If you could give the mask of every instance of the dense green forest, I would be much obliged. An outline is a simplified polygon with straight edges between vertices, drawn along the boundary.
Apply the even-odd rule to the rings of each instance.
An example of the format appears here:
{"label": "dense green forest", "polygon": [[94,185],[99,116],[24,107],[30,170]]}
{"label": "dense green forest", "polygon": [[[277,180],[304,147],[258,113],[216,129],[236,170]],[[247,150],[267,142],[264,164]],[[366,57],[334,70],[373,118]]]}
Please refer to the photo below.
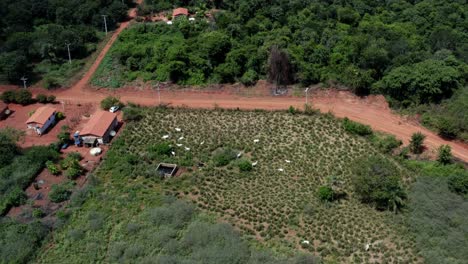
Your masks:
{"label": "dense green forest", "polygon": [[267,76],[272,47],[277,47],[287,54],[286,58],[291,65],[291,77],[287,81],[291,83],[299,82],[304,85],[328,81],[336,81],[350,87],[358,93],[381,92],[404,104],[436,102],[448,97],[465,82],[468,61],[467,6],[465,0],[448,2],[440,0],[408,1],[392,1],[388,2],[359,0],[351,1],[264,1],[145,1],[141,8],[145,14],[150,10],[155,12],[190,3],[191,10],[201,17],[203,12],[208,13],[211,8],[223,9],[214,13],[214,19],[207,21],[200,19],[195,24],[179,18],[173,26],[162,24],[157,26],[141,25],[123,34],[113,51],[113,57],[128,71],[127,78],[132,79],[135,75],[162,81],[169,80],[184,84],[203,84],[209,82],[227,82],[242,81],[248,83]]}
{"label": "dense green forest", "polygon": [[[60,86],[64,76],[77,71],[84,64],[78,60],[84,58],[96,49],[96,44],[103,36],[104,26],[102,15],[107,15],[107,24],[110,31],[115,27],[117,22],[126,18],[127,6],[132,2],[128,0],[88,0],[84,1],[76,0],[0,0],[0,60],[0,82],[20,83],[21,76],[27,76],[31,82],[43,77],[46,79],[46,87]],[[70,50],[74,63],[68,64],[67,42],[70,46]]]}
{"label": "dense green forest", "polygon": [[[260,79],[267,79],[280,85],[293,84],[308,85],[318,83],[347,86],[358,94],[376,93],[385,95],[393,107],[410,108],[421,105],[437,104],[450,97],[466,84],[468,73],[468,18],[468,6],[465,0],[453,1],[434,0],[412,1],[407,0],[387,1],[356,0],[352,1],[288,1],[284,0],[230,1],[160,1],[146,0],[139,8],[140,16],[172,9],[179,6],[187,6],[197,20],[191,22],[184,18],[173,19],[173,25],[147,23],[138,25],[123,33],[103,63],[94,79],[94,85],[116,87],[138,78],[145,80],[169,81],[186,85],[201,85],[209,83],[224,83],[241,82],[250,86]],[[430,121],[427,117],[425,124],[437,130],[444,136],[466,138],[466,122],[459,116],[439,116]],[[271,70],[279,63],[282,74],[280,79]],[[457,111],[464,111],[458,102],[454,102],[455,106],[449,107]],[[213,13],[212,19],[205,18],[208,13]],[[459,93],[458,97],[465,98],[466,93]]]}

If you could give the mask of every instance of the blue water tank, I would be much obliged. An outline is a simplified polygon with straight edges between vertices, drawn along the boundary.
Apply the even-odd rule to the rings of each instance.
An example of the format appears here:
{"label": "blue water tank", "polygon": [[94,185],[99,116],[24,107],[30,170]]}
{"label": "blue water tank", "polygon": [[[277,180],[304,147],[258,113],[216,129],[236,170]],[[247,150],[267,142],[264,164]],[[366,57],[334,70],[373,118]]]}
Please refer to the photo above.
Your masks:
{"label": "blue water tank", "polygon": [[79,134],[79,131],[75,132],[73,136],[74,138],[74,144],[77,146],[81,145],[81,138]]}

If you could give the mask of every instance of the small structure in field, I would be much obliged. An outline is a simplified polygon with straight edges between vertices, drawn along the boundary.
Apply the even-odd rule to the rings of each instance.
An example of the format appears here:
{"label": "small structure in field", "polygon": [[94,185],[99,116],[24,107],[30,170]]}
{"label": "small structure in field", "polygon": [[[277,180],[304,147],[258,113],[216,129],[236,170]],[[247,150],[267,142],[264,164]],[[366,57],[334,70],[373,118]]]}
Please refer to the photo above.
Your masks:
{"label": "small structure in field", "polygon": [[8,107],[8,105],[3,102],[0,101],[0,120],[2,120],[7,117],[10,113],[10,111]]}
{"label": "small structure in field", "polygon": [[181,16],[188,16],[189,14],[189,12],[187,8],[177,8],[173,10],[172,17],[175,18]]}
{"label": "small structure in field", "polygon": [[34,113],[26,122],[28,129],[33,129],[37,134],[42,135],[48,128],[54,124],[55,124],[57,111],[53,108],[48,106],[42,106],[37,109]]}
{"label": "small structure in field", "polygon": [[161,178],[170,178],[174,176],[176,174],[177,170],[177,165],[175,164],[164,163],[160,163],[156,169],[156,170],[158,174]]}
{"label": "small structure in field", "polygon": [[117,115],[113,113],[106,111],[100,111],[95,113],[81,131],[80,134],[84,144],[87,146],[94,146],[98,144],[106,144],[110,142],[111,136],[115,135],[115,130],[118,125]]}

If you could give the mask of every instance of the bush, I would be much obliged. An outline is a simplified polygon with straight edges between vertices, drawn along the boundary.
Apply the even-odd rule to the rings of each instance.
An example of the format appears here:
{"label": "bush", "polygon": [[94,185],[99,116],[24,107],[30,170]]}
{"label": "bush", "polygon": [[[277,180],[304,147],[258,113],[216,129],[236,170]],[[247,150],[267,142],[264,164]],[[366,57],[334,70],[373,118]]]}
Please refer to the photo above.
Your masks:
{"label": "bush", "polygon": [[396,139],[396,137],[392,135],[386,135],[382,136],[376,135],[372,138],[372,141],[376,147],[384,153],[390,153],[395,149],[399,147],[403,144],[401,140]]}
{"label": "bush", "polygon": [[446,138],[453,139],[457,137],[460,132],[459,126],[456,123],[456,121],[446,117],[441,117],[440,119],[439,117],[437,124],[438,134],[443,137]]}
{"label": "bush", "polygon": [[343,120],[343,127],[347,132],[358,135],[363,136],[367,136],[373,134],[373,132],[370,126],[358,123],[350,120],[346,117]]}
{"label": "bush", "polygon": [[237,165],[238,165],[240,171],[245,172],[251,171],[253,168],[253,167],[250,161],[246,160],[240,160]]}
{"label": "bush", "polygon": [[83,170],[81,166],[77,160],[74,160],[68,168],[65,174],[68,179],[73,180],[80,176],[83,172]]}
{"label": "bush", "polygon": [[148,149],[149,152],[153,154],[160,155],[164,155],[168,156],[171,154],[172,148],[169,143],[163,142],[165,143],[161,143],[154,145],[150,146]]}
{"label": "bush", "polygon": [[51,174],[56,175],[60,174],[60,171],[57,165],[56,165],[51,161],[47,161],[46,164],[47,169],[48,169]]}
{"label": "bush", "polygon": [[11,90],[9,90],[4,92],[3,92],[1,96],[0,95],[1,100],[5,102],[6,103],[14,103],[15,101],[15,91]]}
{"label": "bush", "polygon": [[64,183],[60,184],[56,184],[52,185],[50,193],[49,192],[49,197],[52,202],[59,203],[65,201],[69,199],[72,193],[71,188],[72,187],[71,183]]}
{"label": "bush", "polygon": [[47,98],[47,102],[50,103],[54,103],[56,99],[56,96],[52,95],[49,95]]}
{"label": "bush", "polygon": [[333,189],[329,186],[320,186],[318,189],[318,196],[321,201],[326,201],[330,202],[334,200],[334,193]]}
{"label": "bush", "polygon": [[379,210],[391,209],[395,212],[401,207],[403,206],[403,200],[407,197],[401,185],[401,176],[397,168],[388,160],[379,156],[372,156],[368,158],[362,158],[356,161],[353,168],[353,174],[352,183],[357,194],[362,202],[374,205]]}
{"label": "bush", "polygon": [[468,194],[468,173],[463,173],[465,174],[459,173],[461,174],[456,174],[449,177],[448,179],[448,183],[449,189],[453,192],[464,195]]}
{"label": "bush", "polygon": [[416,154],[420,154],[423,152],[423,148],[424,140],[426,137],[425,135],[420,132],[419,132],[412,134],[412,135],[409,146],[412,153]]}
{"label": "bush", "polygon": [[112,106],[116,106],[123,107],[124,105],[118,98],[110,96],[107,97],[101,101],[101,108],[104,110],[109,110]]}
{"label": "bush", "polygon": [[213,156],[213,161],[215,165],[219,167],[227,165],[233,160],[236,158],[236,152],[231,149],[227,148],[223,148],[225,149],[219,149],[216,151],[215,152]]}
{"label": "bush", "polygon": [[57,112],[56,116],[56,120],[61,120],[65,119],[65,116],[63,112]]}
{"label": "bush", "polygon": [[441,145],[438,149],[438,156],[437,161],[440,163],[444,165],[451,163],[452,159],[451,148],[449,145]]}
{"label": "bush", "polygon": [[25,105],[29,104],[33,102],[32,98],[32,94],[29,90],[23,89],[19,89],[21,90],[13,90],[5,91],[0,97],[5,103],[16,103],[18,104]]}
{"label": "bush", "polygon": [[38,94],[36,97],[37,102],[44,104],[47,103],[47,96],[44,94]]}
{"label": "bush", "polygon": [[15,102],[22,105],[27,105],[31,103],[32,103],[32,94],[29,90],[23,89],[19,90],[18,90],[15,95]]}
{"label": "bush", "polygon": [[123,111],[123,117],[124,121],[138,121],[142,119],[143,117],[143,111],[141,108],[133,107],[126,107]]}

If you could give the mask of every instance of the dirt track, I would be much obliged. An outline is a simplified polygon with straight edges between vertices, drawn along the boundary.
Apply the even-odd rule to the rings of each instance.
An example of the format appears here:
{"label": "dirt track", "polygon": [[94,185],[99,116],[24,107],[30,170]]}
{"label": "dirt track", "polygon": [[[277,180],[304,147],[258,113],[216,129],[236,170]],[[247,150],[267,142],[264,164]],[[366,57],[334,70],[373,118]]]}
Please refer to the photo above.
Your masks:
{"label": "dirt track", "polygon": [[[310,92],[309,98],[315,108],[319,109],[323,112],[331,112],[338,117],[346,117],[359,122],[370,125],[373,129],[393,134],[407,144],[412,134],[419,131],[427,135],[425,143],[429,150],[431,156],[435,154],[435,149],[444,143],[452,146],[452,154],[462,160],[468,163],[468,145],[460,142],[446,141],[427,129],[414,122],[405,119],[398,115],[393,114],[383,96],[371,96],[364,98],[357,97],[348,92],[332,90]],[[213,91],[176,90],[170,89],[161,92],[161,102],[175,106],[184,106],[194,108],[212,108],[216,105],[223,108],[260,109],[273,110],[286,109],[290,106],[302,108],[305,102],[304,97],[282,96],[273,96],[269,94],[267,86],[264,82],[259,82],[256,88],[245,88],[241,91],[237,88],[225,89]],[[89,86],[89,81],[104,57],[122,30],[128,26],[130,21],[121,24],[107,44],[103,49],[95,62],[81,80],[69,89],[56,91],[57,100],[74,102],[97,104],[108,95],[119,96],[123,102],[131,102],[148,106],[158,104],[158,97],[156,92],[149,89],[125,88],[117,91],[97,90]],[[130,12],[130,18],[135,17],[137,11],[133,8]],[[32,89],[34,93],[45,92],[40,89]],[[246,90],[258,91],[246,94]]]}

